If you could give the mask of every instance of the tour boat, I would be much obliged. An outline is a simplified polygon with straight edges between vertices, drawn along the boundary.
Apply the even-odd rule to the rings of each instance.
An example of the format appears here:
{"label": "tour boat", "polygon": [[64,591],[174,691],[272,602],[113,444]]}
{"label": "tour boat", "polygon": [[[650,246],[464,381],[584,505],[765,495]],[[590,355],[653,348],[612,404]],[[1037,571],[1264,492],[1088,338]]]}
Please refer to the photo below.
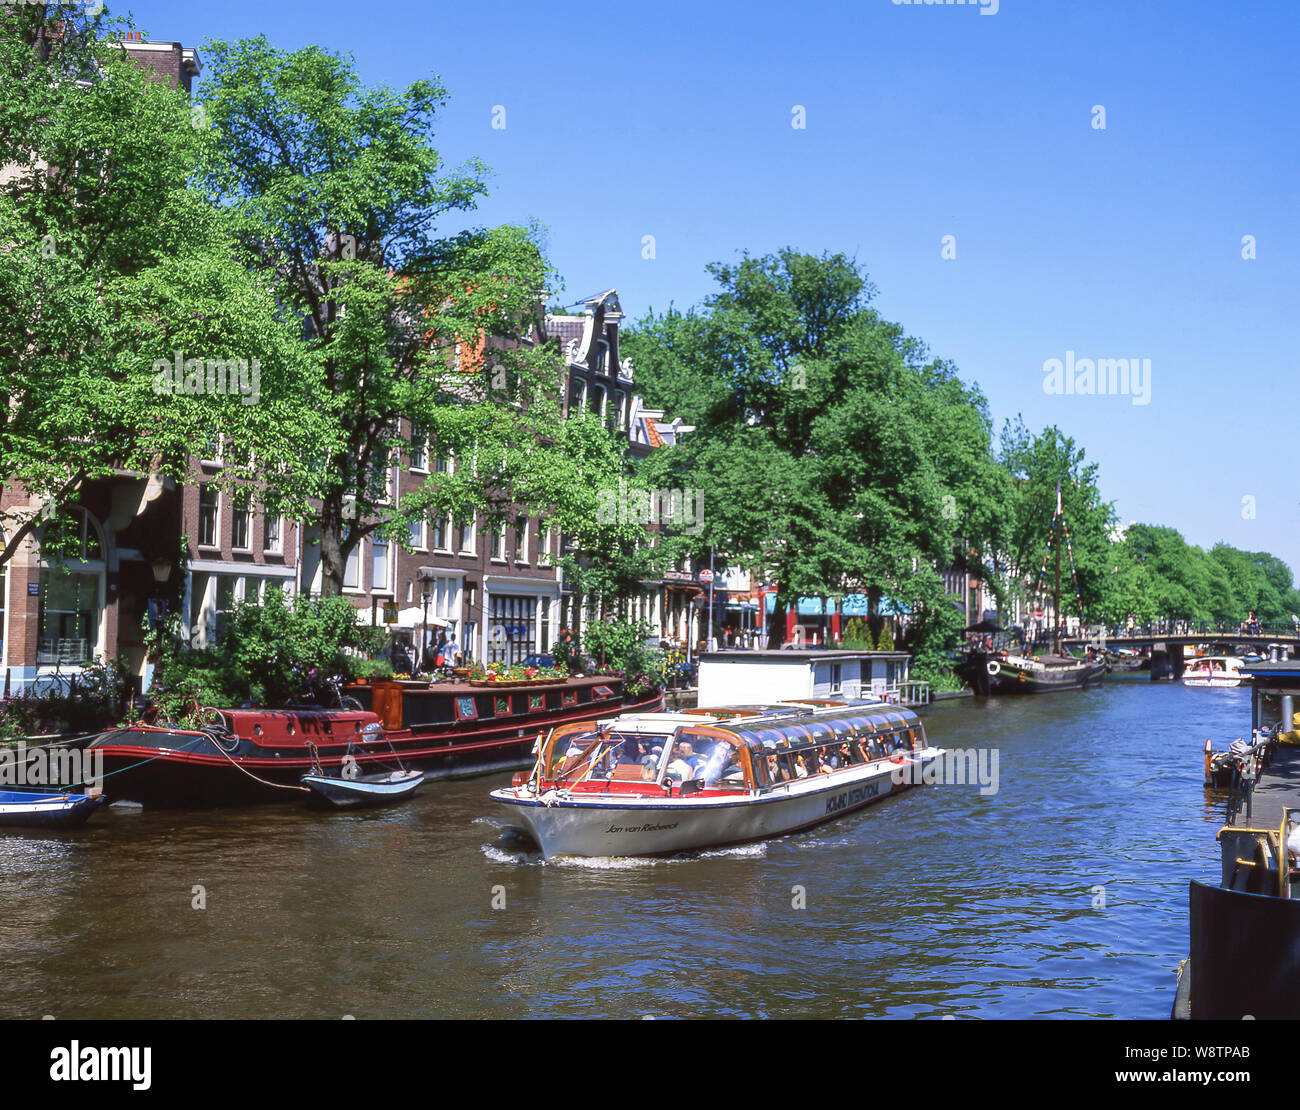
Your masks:
{"label": "tour boat", "polygon": [[[390,770],[394,756],[429,779],[475,775],[528,766],[538,732],[625,711],[656,711],[664,708],[661,689],[624,697],[621,676],[595,676],[535,684],[502,682],[490,687],[458,683],[376,682],[345,687],[360,709],[267,708],[211,709],[203,728],[135,724],[101,734],[89,747],[103,755],[105,790],[114,798],[160,808],[183,808],[245,804],[288,799],[308,773],[338,778],[354,758],[360,776]],[[382,734],[383,744],[367,739]]]}
{"label": "tour boat", "polygon": [[556,727],[540,745],[532,772],[517,774],[511,786],[490,792],[537,843],[545,856],[613,857],[652,856],[738,844],[788,834],[851,813],[922,781],[921,772],[940,755],[928,742],[918,716],[906,709],[875,702],[708,709],[687,713],[626,714],[594,724]]}
{"label": "tour boat", "polygon": [[1230,688],[1240,686],[1246,679],[1242,672],[1245,662],[1241,658],[1233,656],[1201,656],[1187,666],[1182,677],[1183,686],[1195,687]]}
{"label": "tour boat", "polygon": [[43,793],[19,790],[2,790],[0,794],[0,827],[69,827],[83,824],[106,799],[101,795],[69,793]]}

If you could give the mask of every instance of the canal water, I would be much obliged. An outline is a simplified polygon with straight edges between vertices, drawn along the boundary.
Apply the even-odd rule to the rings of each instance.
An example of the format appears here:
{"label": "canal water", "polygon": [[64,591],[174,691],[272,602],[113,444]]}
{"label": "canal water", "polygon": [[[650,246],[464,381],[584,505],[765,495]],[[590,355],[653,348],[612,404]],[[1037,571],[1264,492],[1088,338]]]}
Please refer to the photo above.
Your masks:
{"label": "canal water", "polygon": [[1112,679],[1097,690],[941,704],[923,714],[929,735],[940,747],[997,750],[998,792],[982,795],[978,784],[922,787],[812,831],[740,849],[668,861],[545,862],[507,834],[486,793],[509,776],[428,785],[405,807],[369,814],[320,814],[291,805],[194,813],[108,810],[77,832],[0,832],[0,1018],[288,1018],[751,1017],[1164,1018],[1170,1013],[1178,961],[1187,954],[1187,881],[1218,881],[1216,833],[1223,807],[1202,789],[1202,745],[1211,736],[1219,747],[1249,730],[1249,693]]}

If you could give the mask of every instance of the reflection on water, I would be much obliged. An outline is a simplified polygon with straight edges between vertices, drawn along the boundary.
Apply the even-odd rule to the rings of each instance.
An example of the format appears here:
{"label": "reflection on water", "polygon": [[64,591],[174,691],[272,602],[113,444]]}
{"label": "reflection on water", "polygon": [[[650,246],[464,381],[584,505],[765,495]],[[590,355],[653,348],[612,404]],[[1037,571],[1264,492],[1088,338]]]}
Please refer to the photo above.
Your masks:
{"label": "reflection on water", "polygon": [[364,814],[322,814],[288,805],[199,814],[104,811],[83,831],[0,834],[0,1017],[288,1017],[787,1016],[1166,1017],[1187,939],[1187,879],[1217,880],[1216,832],[1223,804],[1203,791],[1201,750],[1208,735],[1220,745],[1249,729],[1249,693],[1126,681],[1083,692],[937,706],[924,719],[940,746],[1000,749],[1000,792],[982,797],[977,785],[921,788],[810,832],[752,846],[664,861],[550,861],[509,832],[485,795],[509,776],[429,784],[405,807]]}

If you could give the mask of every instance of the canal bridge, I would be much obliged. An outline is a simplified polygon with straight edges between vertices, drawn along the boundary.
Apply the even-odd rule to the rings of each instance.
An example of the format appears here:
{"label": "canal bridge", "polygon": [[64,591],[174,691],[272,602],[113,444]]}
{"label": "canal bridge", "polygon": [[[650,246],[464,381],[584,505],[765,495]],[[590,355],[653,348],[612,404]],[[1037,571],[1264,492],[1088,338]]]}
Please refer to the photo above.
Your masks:
{"label": "canal bridge", "polygon": [[1185,665],[1184,647],[1208,646],[1210,654],[1240,654],[1243,649],[1249,648],[1274,659],[1300,658],[1300,626],[1290,623],[1263,624],[1259,623],[1171,621],[1132,627],[1096,628],[1085,636],[1063,637],[1062,643],[1065,648],[1115,650],[1120,648],[1151,649],[1151,679],[1181,678]]}

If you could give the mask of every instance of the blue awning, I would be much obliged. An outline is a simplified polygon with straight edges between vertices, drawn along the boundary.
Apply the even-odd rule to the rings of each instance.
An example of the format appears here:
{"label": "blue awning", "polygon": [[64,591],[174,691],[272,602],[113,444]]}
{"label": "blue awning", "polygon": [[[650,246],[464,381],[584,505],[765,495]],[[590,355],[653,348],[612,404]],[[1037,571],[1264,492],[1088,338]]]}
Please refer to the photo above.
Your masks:
{"label": "blue awning", "polygon": [[[822,616],[822,598],[799,598],[797,606],[797,612],[799,616]],[[770,614],[775,612],[776,594],[766,594],[766,612]]]}
{"label": "blue awning", "polygon": [[[840,615],[845,618],[854,617],[866,618],[869,614],[869,597],[864,594],[851,594],[843,597],[839,606]],[[823,612],[821,598],[799,598],[797,612],[799,616],[820,616]],[[888,597],[882,597],[879,612],[883,615],[910,615],[911,611],[909,607]],[[766,599],[766,612],[770,614],[775,611],[775,594],[767,594]],[[827,605],[827,613],[834,612],[834,605]]]}

